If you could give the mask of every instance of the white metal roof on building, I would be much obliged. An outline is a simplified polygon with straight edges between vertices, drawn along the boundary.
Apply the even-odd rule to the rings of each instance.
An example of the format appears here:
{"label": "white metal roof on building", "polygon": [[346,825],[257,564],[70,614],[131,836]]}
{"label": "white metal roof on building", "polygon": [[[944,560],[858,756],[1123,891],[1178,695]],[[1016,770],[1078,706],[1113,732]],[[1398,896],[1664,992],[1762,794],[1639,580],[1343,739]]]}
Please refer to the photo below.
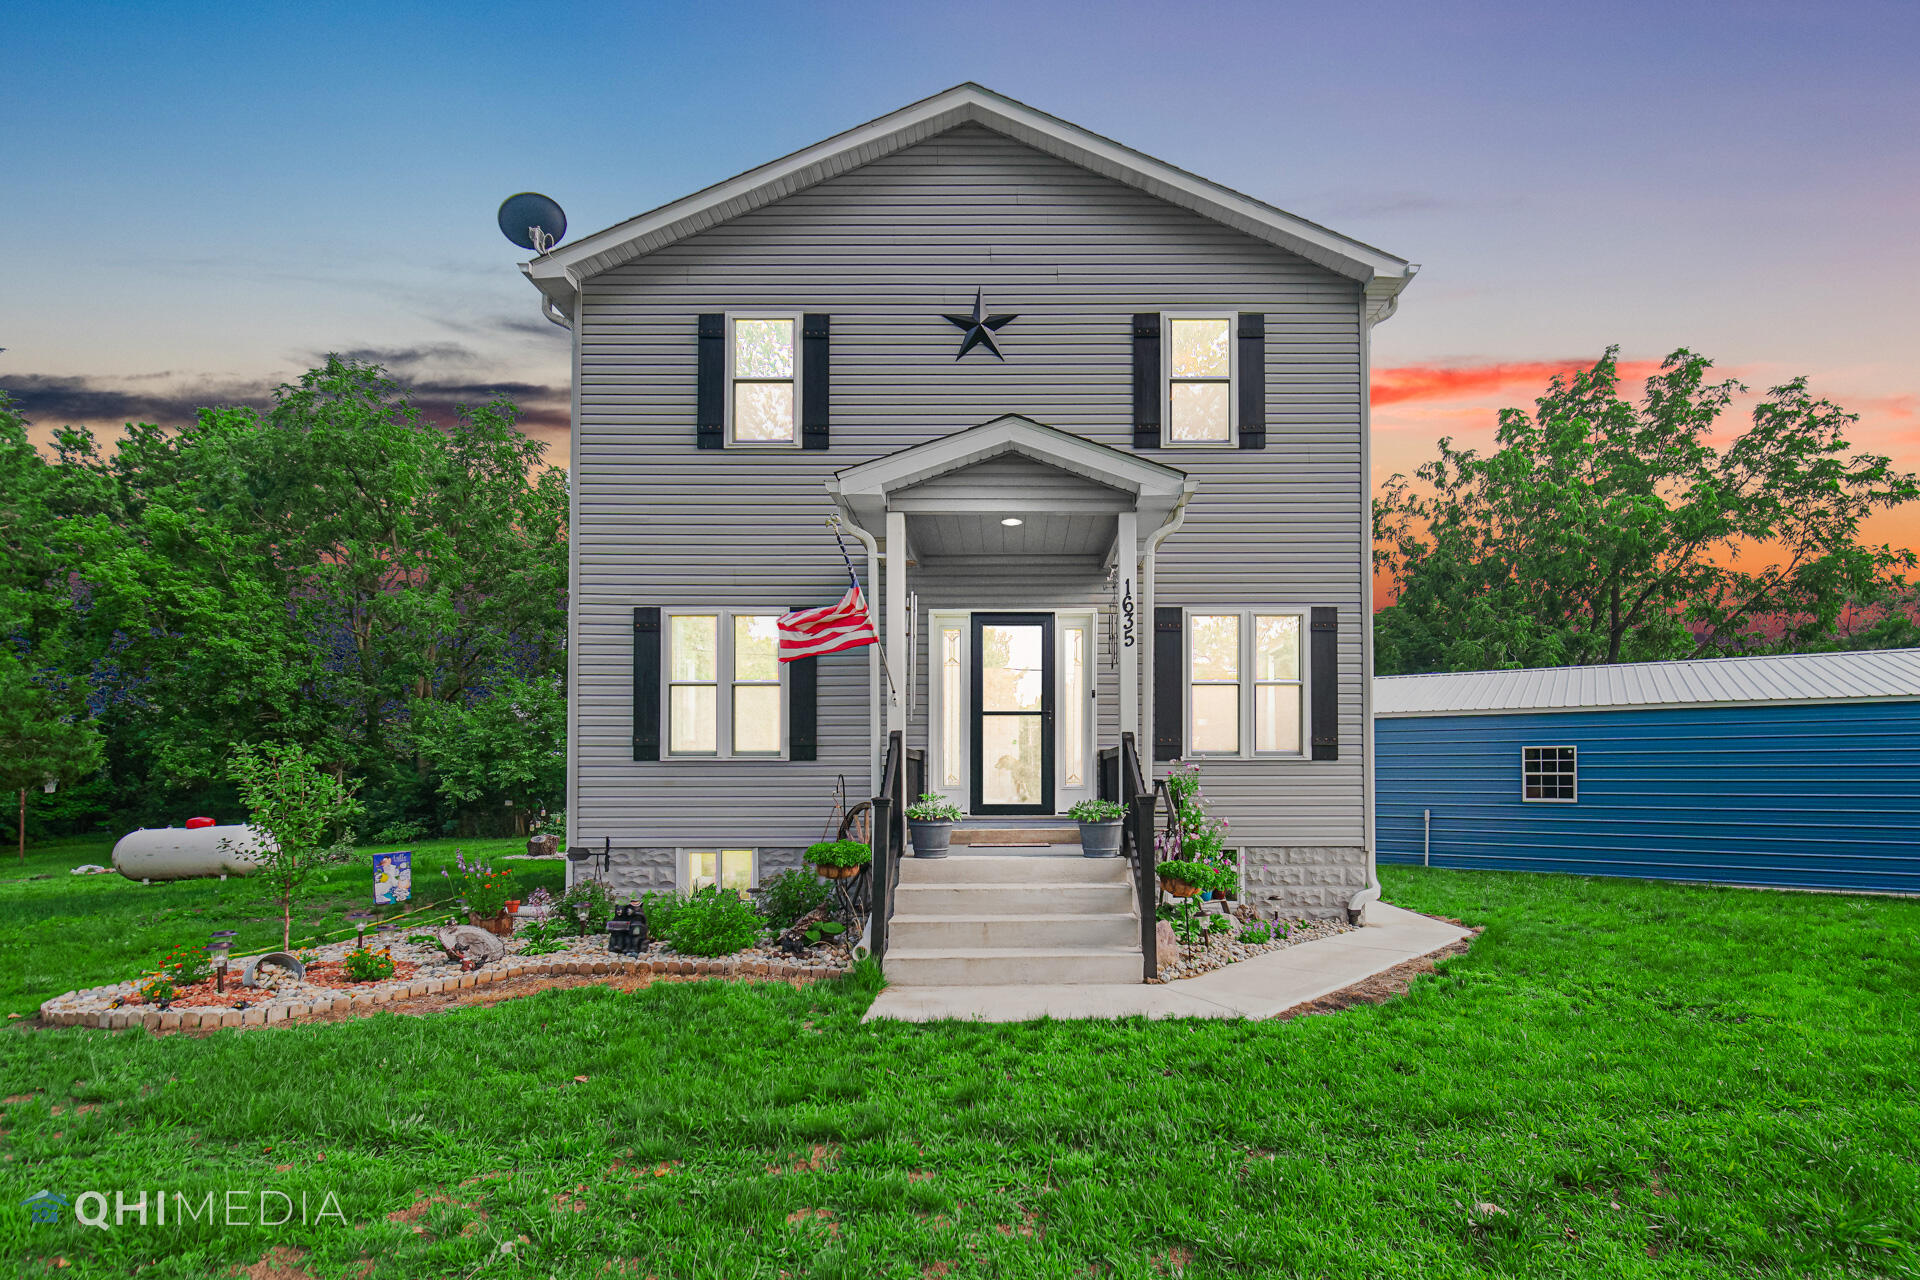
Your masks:
{"label": "white metal roof on building", "polygon": [[1705,704],[1748,704],[1920,698],[1920,648],[1678,661],[1377,677],[1374,682],[1374,712],[1381,717],[1686,706]]}

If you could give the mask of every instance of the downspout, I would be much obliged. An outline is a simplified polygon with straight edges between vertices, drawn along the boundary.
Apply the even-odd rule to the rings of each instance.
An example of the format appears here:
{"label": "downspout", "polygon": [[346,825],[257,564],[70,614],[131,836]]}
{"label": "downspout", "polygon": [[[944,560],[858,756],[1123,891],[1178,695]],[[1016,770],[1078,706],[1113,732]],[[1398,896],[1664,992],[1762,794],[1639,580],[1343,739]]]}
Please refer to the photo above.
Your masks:
{"label": "downspout", "polygon": [[1194,482],[1189,478],[1167,520],[1147,537],[1143,555],[1141,608],[1143,616],[1139,630],[1144,639],[1142,668],[1149,694],[1139,698],[1141,740],[1139,744],[1148,782],[1152,781],[1153,761],[1153,699],[1151,695],[1155,656],[1154,610],[1157,599],[1156,554],[1160,544],[1182,526],[1187,505],[1194,488]]}
{"label": "downspout", "polygon": [[[1360,465],[1359,488],[1361,596],[1362,691],[1363,839],[1367,868],[1367,885],[1349,899],[1347,906],[1349,922],[1360,923],[1367,904],[1380,899],[1382,891],[1377,871],[1375,749],[1373,682],[1374,663],[1373,618],[1372,498],[1370,417],[1371,336],[1373,327],[1396,312],[1400,293],[1397,289],[1378,318],[1368,318],[1363,294],[1360,312]],[[1420,269],[1415,264],[1407,269],[1408,280]]]}
{"label": "downspout", "polygon": [[[880,645],[866,645],[869,662],[869,749],[868,753],[869,775],[868,796],[877,795],[880,784],[881,732]],[[860,542],[866,550],[868,571],[866,596],[870,614],[873,607],[873,590],[879,579],[879,556],[876,537],[853,521],[845,509],[840,509],[841,525]]]}

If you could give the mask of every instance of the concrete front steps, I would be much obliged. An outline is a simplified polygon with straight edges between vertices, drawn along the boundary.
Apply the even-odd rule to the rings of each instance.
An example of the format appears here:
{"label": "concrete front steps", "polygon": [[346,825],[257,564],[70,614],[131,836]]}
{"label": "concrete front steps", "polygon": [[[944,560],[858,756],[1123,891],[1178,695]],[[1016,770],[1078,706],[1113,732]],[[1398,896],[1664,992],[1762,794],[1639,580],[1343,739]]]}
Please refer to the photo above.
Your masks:
{"label": "concrete front steps", "polygon": [[1126,860],[1081,858],[1075,845],[1072,853],[1000,855],[957,851],[945,859],[902,859],[884,966],[888,983],[900,986],[965,986],[1139,983],[1143,975],[1134,889]]}

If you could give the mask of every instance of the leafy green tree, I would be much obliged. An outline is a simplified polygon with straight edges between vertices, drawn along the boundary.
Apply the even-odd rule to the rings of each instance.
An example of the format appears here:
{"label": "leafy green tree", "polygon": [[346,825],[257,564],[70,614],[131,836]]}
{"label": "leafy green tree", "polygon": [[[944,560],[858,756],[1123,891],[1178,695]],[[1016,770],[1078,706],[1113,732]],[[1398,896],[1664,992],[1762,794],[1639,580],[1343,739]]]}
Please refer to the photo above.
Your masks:
{"label": "leafy green tree", "polygon": [[1632,661],[1809,647],[1827,642],[1844,610],[1893,602],[1907,589],[1900,572],[1916,565],[1913,552],[1860,540],[1866,518],[1920,496],[1920,483],[1882,456],[1854,452],[1844,433],[1857,417],[1810,393],[1803,377],[1774,388],[1754,406],[1749,426],[1720,449],[1707,439],[1741,384],[1706,381],[1711,362],[1683,349],[1668,357],[1637,405],[1620,396],[1615,348],[1590,369],[1552,381],[1533,411],[1502,410],[1495,451],[1483,456],[1441,440],[1439,457],[1416,470],[1418,486],[1396,475],[1374,506],[1376,565],[1390,579],[1397,599],[1376,616],[1376,667],[1382,674]]}
{"label": "leafy green tree", "polygon": [[213,408],[178,432],[133,424],[108,449],[84,429],[57,432],[58,456],[50,463],[28,445],[23,424],[0,410],[0,502],[9,559],[0,569],[0,622],[37,655],[58,653],[63,678],[83,682],[107,740],[107,777],[128,817],[151,820],[184,800],[217,808],[230,793],[226,762],[235,744],[288,741],[322,751],[360,785],[381,822],[440,813],[449,803],[431,764],[414,750],[413,721],[420,705],[464,705],[506,678],[557,675],[564,657],[567,492],[564,472],[543,465],[543,446],[522,433],[506,400],[470,409],[449,425],[428,421],[378,367],[333,358],[277,393],[271,409]]}
{"label": "leafy green tree", "polygon": [[24,667],[12,657],[0,652],[0,791],[17,793],[18,856],[25,860],[28,792],[50,782],[74,782],[98,768],[101,756],[99,733],[72,711],[63,709],[50,691],[33,683]]}
{"label": "leafy green tree", "polygon": [[437,780],[440,792],[459,807],[494,812],[511,805],[521,818],[530,818],[543,807],[556,807],[565,801],[566,709],[564,687],[561,679],[543,676],[531,679],[507,677],[497,681],[484,695],[461,701],[417,700],[411,734],[415,750]]}
{"label": "leafy green tree", "polygon": [[241,747],[233,756],[229,767],[250,815],[249,824],[263,836],[254,878],[266,888],[267,900],[280,909],[283,922],[283,949],[290,945],[292,910],[318,873],[353,856],[352,831],[345,826],[357,810],[350,787],[324,769],[298,744],[268,744]]}

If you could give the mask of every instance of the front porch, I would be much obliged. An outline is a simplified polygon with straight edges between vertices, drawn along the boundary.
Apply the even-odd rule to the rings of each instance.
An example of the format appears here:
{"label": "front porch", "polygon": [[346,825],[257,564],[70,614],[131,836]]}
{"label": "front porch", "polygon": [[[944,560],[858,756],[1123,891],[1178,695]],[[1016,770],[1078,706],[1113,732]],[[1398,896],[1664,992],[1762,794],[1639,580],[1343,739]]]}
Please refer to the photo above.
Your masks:
{"label": "front porch", "polygon": [[868,548],[870,576],[877,586],[884,669],[874,699],[875,789],[881,745],[898,731],[908,751],[925,753],[925,787],[975,817],[1053,817],[1098,794],[1097,761],[1127,734],[1149,742],[1152,718],[1141,675],[1151,669],[1155,555],[1161,543],[1178,529],[1197,484],[1178,470],[1014,415],[839,472],[827,485],[845,527]]}

